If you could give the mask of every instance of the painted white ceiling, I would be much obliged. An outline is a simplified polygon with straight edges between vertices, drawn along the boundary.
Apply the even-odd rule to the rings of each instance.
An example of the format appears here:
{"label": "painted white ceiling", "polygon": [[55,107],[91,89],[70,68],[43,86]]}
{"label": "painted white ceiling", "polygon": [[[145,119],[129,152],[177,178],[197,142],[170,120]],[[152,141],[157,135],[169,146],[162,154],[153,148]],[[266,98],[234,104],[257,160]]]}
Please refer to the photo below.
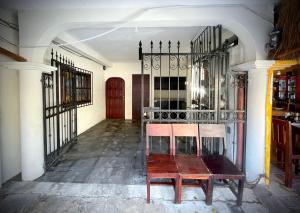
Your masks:
{"label": "painted white ceiling", "polygon": [[[190,25],[185,27],[186,23],[180,27],[167,27],[151,26],[138,28],[137,32],[135,26],[129,26],[119,29],[104,36],[85,42],[88,47],[96,51],[111,62],[128,62],[137,61],[138,55],[138,42],[142,39],[144,51],[149,51],[150,40],[153,40],[157,48],[159,39],[164,42],[164,47],[167,46],[166,41],[171,40],[173,44],[173,51],[176,51],[177,41],[181,41],[181,51],[188,51],[190,47],[189,41],[201,30],[201,26]],[[110,11],[114,8],[150,8],[157,7],[190,5],[194,6],[240,6],[245,7],[263,18],[272,22],[272,13],[270,13],[273,3],[280,0],[8,0],[0,0],[0,7],[17,10],[37,10],[60,9],[80,9],[80,13],[84,13],[84,9],[109,8]],[[64,32],[79,40],[84,39],[103,33],[111,29],[106,26],[99,27],[94,26],[71,30]]]}
{"label": "painted white ceiling", "polygon": [[90,8],[88,9],[102,8],[139,7],[153,7],[171,5],[226,5],[248,5],[246,6],[255,5],[260,5],[280,1],[278,0],[8,0],[0,0],[0,7],[8,9],[58,9],[79,9]]}
{"label": "painted white ceiling", "polygon": [[[138,42],[141,40],[143,44],[143,52],[150,52],[150,41],[152,40],[154,44],[154,50],[158,51],[160,39],[163,43],[162,51],[167,53],[167,43],[169,40],[172,42],[172,46],[171,51],[176,52],[177,50],[177,42],[180,41],[180,48],[181,52],[188,52],[190,49],[190,42],[193,38],[199,31],[204,29],[201,27],[144,27],[142,28],[122,28],[115,31],[109,34],[86,42],[87,45],[91,47],[102,55],[107,59],[112,62],[128,62],[137,61],[138,57]],[[66,32],[77,39],[84,39],[105,32],[110,29],[100,29],[93,28],[89,29],[75,29]]]}

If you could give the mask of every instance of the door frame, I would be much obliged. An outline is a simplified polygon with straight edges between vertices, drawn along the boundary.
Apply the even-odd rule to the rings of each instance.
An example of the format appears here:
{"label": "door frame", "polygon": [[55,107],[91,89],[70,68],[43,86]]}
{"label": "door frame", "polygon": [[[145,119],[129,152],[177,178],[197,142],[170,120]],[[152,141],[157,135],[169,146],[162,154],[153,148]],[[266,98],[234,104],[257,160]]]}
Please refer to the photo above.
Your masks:
{"label": "door frame", "polygon": [[[148,88],[149,86],[148,91],[148,107],[150,104],[150,91],[151,93],[150,88],[150,75],[148,74],[143,74],[145,75],[139,74],[132,74],[132,114],[131,112],[132,116],[132,120],[134,120],[134,109],[133,111],[134,107],[133,108],[134,102],[133,100],[134,96],[134,87],[133,80],[134,76],[140,76],[142,82],[142,76],[144,76],[144,84],[145,86],[145,79],[146,79],[145,77],[148,76]],[[140,115],[140,117],[135,121],[140,121],[141,117]],[[144,104],[145,106],[145,101],[146,101],[145,97],[145,93],[144,96]],[[142,89],[139,92],[141,95]],[[145,92],[145,87],[144,89],[144,94]],[[142,109],[141,107],[141,111],[142,113]],[[142,99],[142,94],[141,97]],[[140,102],[141,104],[141,99]]]}
{"label": "door frame", "polygon": [[273,84],[273,78],[274,72],[278,71],[279,70],[283,70],[287,68],[297,64],[297,60],[276,60],[274,64],[268,69],[267,84],[267,92],[265,100],[266,100],[265,111],[265,163],[265,185],[269,187],[270,183],[271,157],[271,139],[272,119],[272,100],[273,96],[272,92],[273,88],[272,82]]}

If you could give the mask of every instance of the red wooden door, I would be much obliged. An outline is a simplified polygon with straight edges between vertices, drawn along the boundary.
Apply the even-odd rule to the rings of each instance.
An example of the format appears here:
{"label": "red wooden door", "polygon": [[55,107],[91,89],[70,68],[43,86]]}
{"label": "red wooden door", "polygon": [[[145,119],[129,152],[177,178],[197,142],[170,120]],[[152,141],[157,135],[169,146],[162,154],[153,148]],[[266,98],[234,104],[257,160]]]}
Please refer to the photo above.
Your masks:
{"label": "red wooden door", "polygon": [[[132,77],[132,119],[135,120],[140,120],[141,118],[141,75],[137,74],[133,74]],[[144,106],[149,106],[149,75],[144,75]]]}
{"label": "red wooden door", "polygon": [[125,83],[123,79],[113,77],[115,78],[109,78],[106,82],[106,118],[109,119],[125,119]]}

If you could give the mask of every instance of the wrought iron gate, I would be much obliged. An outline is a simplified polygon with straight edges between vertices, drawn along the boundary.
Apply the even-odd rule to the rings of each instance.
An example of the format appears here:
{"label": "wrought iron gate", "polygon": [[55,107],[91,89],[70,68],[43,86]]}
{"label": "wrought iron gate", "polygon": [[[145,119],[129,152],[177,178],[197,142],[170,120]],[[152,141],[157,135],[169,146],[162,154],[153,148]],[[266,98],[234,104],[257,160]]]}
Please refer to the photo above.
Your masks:
{"label": "wrought iron gate", "polygon": [[[222,27],[219,25],[214,27],[208,27],[191,42],[191,51],[187,53],[180,52],[180,42],[176,42],[176,46],[172,51],[172,46],[170,41],[164,46],[161,41],[155,48],[152,41],[150,43],[150,52],[146,53],[142,52],[142,42],[139,43],[139,58],[141,61],[142,83],[142,98],[141,103],[143,103],[143,74],[150,74],[150,107],[142,107],[142,123],[141,127],[142,149],[144,152],[144,145],[143,140],[145,123],[222,123],[226,124],[227,134],[227,141],[230,141],[228,153],[228,157],[242,169],[243,168],[246,112],[247,72],[235,72],[229,69],[229,55],[226,42],[222,44]],[[216,140],[217,145],[213,147],[207,147],[212,152],[218,152],[219,142]],[[191,147],[186,146],[188,151]]]}
{"label": "wrought iron gate", "polygon": [[42,77],[43,109],[43,119],[44,141],[45,168],[48,169],[55,161],[65,146],[77,140],[77,115],[76,92],[76,76],[75,74],[76,70],[72,62],[56,54],[55,59],[52,52],[51,65],[57,67],[56,72],[47,73],[43,73]]}

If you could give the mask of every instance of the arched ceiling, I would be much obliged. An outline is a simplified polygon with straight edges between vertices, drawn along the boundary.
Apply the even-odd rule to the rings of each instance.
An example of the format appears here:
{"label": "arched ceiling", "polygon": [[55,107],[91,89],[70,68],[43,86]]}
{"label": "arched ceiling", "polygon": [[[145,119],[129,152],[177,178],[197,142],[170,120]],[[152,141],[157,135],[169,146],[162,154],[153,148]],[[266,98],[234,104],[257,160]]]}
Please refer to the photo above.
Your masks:
{"label": "arched ceiling", "polygon": [[[163,41],[163,46],[162,51],[167,53],[167,42],[170,40],[172,44],[171,52],[177,52],[177,42],[180,41],[180,52],[190,52],[190,42],[193,38],[198,32],[203,30],[203,27],[136,27],[134,28],[122,28],[115,31],[107,35],[85,42],[89,46],[95,50],[100,53],[107,59],[112,62],[128,62],[137,61],[138,57],[138,42],[141,40],[143,44],[143,50],[150,52],[150,41],[152,40],[154,43],[154,51],[158,51],[158,45],[159,41]],[[109,28],[102,29],[92,28],[87,28],[83,29],[76,29],[67,31],[68,34],[77,39],[84,39],[95,35],[100,34],[109,30]]]}
{"label": "arched ceiling", "polygon": [[[273,5],[277,0],[206,0],[201,1],[197,0],[101,0],[71,0],[53,0],[49,1],[45,0],[12,0],[5,2],[1,0],[1,8],[8,8],[21,11],[26,11],[26,16],[33,11],[38,11],[47,14],[47,11],[53,11],[48,14],[61,14],[63,15],[70,14],[65,22],[71,23],[73,17],[75,25],[82,21],[82,27],[70,27],[64,28],[62,23],[60,33],[55,35],[59,38],[63,34],[67,34],[78,40],[89,38],[107,31],[123,23],[127,24],[108,34],[85,42],[84,44],[93,49],[112,62],[125,62],[136,61],[138,44],[139,40],[143,40],[145,49],[151,40],[156,41],[161,40],[165,42],[169,40],[173,42],[181,41],[181,51],[188,51],[190,47],[189,42],[204,25],[213,25],[221,23],[216,19],[214,19],[214,13],[209,12],[210,16],[204,15],[203,22],[199,23],[199,13],[193,14],[194,19],[186,18],[185,16],[193,16],[183,7],[189,7],[189,9],[200,8],[205,11],[209,8],[214,8],[218,9],[225,8],[242,8],[253,15],[258,17],[262,22],[266,22],[271,26],[273,17],[272,12]],[[129,23],[126,23],[126,19],[120,22],[118,11],[133,11],[145,10],[141,15],[138,11],[138,16],[134,17]],[[46,23],[47,18],[51,23],[51,17],[57,22],[60,16],[56,15],[44,18],[40,13],[41,21]],[[89,25],[85,16],[90,16],[89,21],[96,19],[94,25]],[[168,9],[173,7],[181,7],[169,14]],[[163,21],[159,18],[162,14],[166,14]],[[24,46],[29,45],[34,42],[24,42]],[[30,40],[31,36],[27,36],[25,40]],[[102,26],[97,24],[103,21]],[[227,23],[229,29],[231,22]],[[83,16],[82,20],[77,18]],[[106,18],[104,23],[102,17]],[[27,25],[33,22],[26,22]],[[112,17],[110,21],[108,20],[110,16]],[[207,24],[206,20],[211,20]],[[65,17],[60,19],[62,22]],[[177,14],[181,14],[179,18]],[[31,20],[32,16],[27,20]],[[29,29],[28,32],[33,33]],[[25,31],[28,28],[24,27]],[[247,32],[244,29],[243,33]],[[175,48],[175,43],[172,48]],[[58,26],[54,24],[53,27]]]}

